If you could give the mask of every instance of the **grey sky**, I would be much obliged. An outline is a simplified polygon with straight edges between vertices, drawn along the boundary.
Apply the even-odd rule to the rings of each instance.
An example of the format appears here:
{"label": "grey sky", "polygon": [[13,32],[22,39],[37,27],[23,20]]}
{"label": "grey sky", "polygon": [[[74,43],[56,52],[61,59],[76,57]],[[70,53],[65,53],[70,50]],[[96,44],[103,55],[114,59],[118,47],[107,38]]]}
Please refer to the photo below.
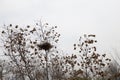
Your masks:
{"label": "grey sky", "polygon": [[98,44],[101,46],[99,46],[102,50],[103,46],[105,50],[109,49],[110,48],[120,46],[120,35],[119,37],[120,31],[120,0],[0,0],[0,25],[13,23],[14,24],[19,24],[24,25],[31,24],[35,24],[35,21],[41,19],[42,17],[43,21],[45,21],[51,24],[52,25],[58,25],[59,29],[58,29],[61,34],[62,35],[60,40],[61,46],[65,46],[66,49],[64,50],[68,50],[72,48],[72,44],[78,40],[79,36],[84,35],[82,34],[88,33],[86,34],[92,33],[97,35]]}

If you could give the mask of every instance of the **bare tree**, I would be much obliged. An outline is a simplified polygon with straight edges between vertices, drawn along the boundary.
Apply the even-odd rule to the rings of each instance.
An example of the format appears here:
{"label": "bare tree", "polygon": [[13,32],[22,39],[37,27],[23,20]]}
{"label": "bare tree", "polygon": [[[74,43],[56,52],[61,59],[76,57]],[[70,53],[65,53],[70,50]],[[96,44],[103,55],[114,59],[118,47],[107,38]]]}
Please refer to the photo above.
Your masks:
{"label": "bare tree", "polygon": [[[35,27],[33,27],[27,26],[26,28],[18,27],[18,25],[14,26],[11,24],[8,26],[5,27],[7,28],[3,30],[2,33],[3,38],[4,42],[4,47],[6,51],[4,52],[6,56],[8,56],[10,59],[11,60],[10,63],[12,65],[13,69],[13,74],[16,74],[22,77],[22,80],[25,80],[26,76],[27,77],[31,80],[35,80],[36,71],[35,73],[36,65],[38,68],[42,66],[41,65],[45,68],[46,68],[46,72],[45,73],[47,77],[47,80],[49,80],[48,67],[48,53],[50,53],[54,52],[56,48],[55,43],[57,43],[60,35],[56,32],[55,31],[54,29],[58,27],[55,26],[55,27],[48,28],[48,23],[46,23],[42,25],[41,23],[39,24],[37,23]],[[55,48],[51,50],[50,50],[51,48]],[[46,54],[44,57],[44,53]],[[37,60],[39,61],[41,62],[37,62]],[[46,63],[46,67],[45,65]],[[45,78],[45,75],[44,76]]]}
{"label": "bare tree", "polygon": [[79,42],[78,44],[74,44],[74,50],[75,50],[79,51],[81,60],[80,59],[80,63],[77,65],[80,65],[81,69],[80,67],[80,72],[82,72],[84,78],[88,79],[88,80],[92,77],[96,77],[94,78],[101,77],[103,78],[108,74],[103,70],[107,67],[109,67],[109,62],[112,60],[108,58],[106,58],[106,54],[101,54],[97,53],[97,47],[96,49],[95,43],[98,41],[94,40],[95,35],[89,34],[91,35],[86,35],[85,33],[84,37],[80,37]]}

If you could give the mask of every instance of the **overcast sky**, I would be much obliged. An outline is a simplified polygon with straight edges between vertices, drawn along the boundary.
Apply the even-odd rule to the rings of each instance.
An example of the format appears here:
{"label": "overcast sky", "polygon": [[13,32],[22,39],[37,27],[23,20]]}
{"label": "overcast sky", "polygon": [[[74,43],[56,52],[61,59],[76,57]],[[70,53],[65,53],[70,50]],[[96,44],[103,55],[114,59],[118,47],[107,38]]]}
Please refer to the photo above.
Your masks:
{"label": "overcast sky", "polygon": [[19,24],[24,25],[31,24],[31,25],[35,24],[35,21],[40,20],[42,17],[42,20],[49,23],[54,26],[55,24],[56,26],[57,24],[59,33],[61,33],[60,43],[64,50],[68,50],[72,48],[73,43],[77,42],[77,41],[81,35],[86,34],[92,33],[97,35],[97,37],[98,43],[100,48],[105,50],[106,52],[109,48],[109,50],[112,48],[120,47],[120,4],[120,0],[0,0],[0,25],[7,24],[11,24],[9,23],[15,24]]}

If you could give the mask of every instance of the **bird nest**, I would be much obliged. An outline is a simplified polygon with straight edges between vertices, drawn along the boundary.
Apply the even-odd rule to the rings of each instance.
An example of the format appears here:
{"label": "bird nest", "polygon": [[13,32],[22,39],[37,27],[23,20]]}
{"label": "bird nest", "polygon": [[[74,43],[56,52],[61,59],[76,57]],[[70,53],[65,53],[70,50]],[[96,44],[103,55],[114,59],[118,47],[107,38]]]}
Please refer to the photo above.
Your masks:
{"label": "bird nest", "polygon": [[42,49],[46,51],[51,49],[51,48],[54,46],[49,43],[49,42],[45,42],[41,44],[39,44],[36,46],[40,49],[38,50],[42,50]]}

